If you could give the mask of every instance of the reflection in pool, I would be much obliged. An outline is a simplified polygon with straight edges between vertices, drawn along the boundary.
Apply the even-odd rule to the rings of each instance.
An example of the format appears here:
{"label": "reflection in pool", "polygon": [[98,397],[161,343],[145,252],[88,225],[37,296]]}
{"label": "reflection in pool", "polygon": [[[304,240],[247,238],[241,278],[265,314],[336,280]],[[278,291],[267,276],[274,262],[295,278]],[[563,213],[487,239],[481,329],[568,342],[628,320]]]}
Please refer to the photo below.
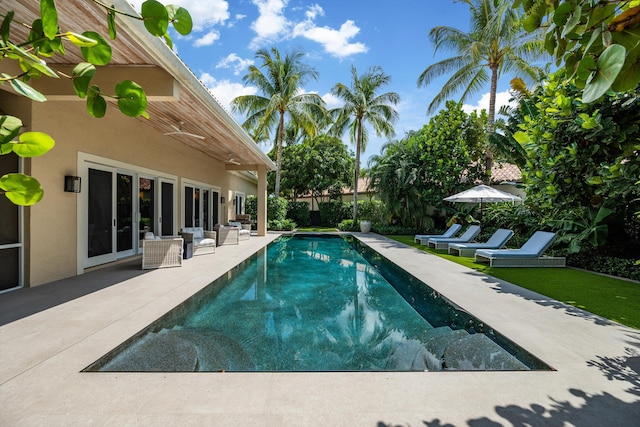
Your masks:
{"label": "reflection in pool", "polygon": [[294,235],[283,236],[185,302],[140,333],[89,367],[89,371],[363,371],[449,370],[515,370],[550,369],[544,364],[462,310],[453,306],[430,288],[351,236]]}

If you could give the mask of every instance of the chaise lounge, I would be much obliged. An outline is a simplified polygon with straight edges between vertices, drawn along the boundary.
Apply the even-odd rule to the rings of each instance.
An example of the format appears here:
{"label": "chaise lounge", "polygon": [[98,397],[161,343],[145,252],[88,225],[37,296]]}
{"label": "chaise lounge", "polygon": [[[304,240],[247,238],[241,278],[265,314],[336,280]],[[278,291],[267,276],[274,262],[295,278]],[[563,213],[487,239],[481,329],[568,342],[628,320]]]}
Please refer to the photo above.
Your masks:
{"label": "chaise lounge", "polygon": [[553,257],[543,256],[544,252],[549,248],[555,239],[556,234],[551,232],[536,231],[520,249],[482,249],[476,250],[475,257],[475,262],[489,262],[490,267],[565,267],[567,260],[563,257]]}
{"label": "chaise lounge", "polygon": [[430,238],[434,238],[438,237],[445,238],[451,238],[461,229],[461,225],[459,224],[453,224],[443,234],[439,235],[415,235],[414,240],[417,243],[421,243],[421,240],[427,240]]}
{"label": "chaise lounge", "polygon": [[[439,237],[429,238],[427,241],[427,247],[433,247],[437,250],[444,249],[448,248],[449,243],[466,243],[470,242],[479,234],[481,230],[480,226],[476,225],[470,225],[464,233],[464,234],[457,238],[449,238]],[[419,241],[424,245],[424,240],[422,239]]]}
{"label": "chaise lounge", "polygon": [[499,229],[484,243],[448,243],[448,254],[457,255],[463,257],[473,257],[477,249],[499,249],[503,247],[509,239],[513,236],[514,232],[512,230],[504,229]]}

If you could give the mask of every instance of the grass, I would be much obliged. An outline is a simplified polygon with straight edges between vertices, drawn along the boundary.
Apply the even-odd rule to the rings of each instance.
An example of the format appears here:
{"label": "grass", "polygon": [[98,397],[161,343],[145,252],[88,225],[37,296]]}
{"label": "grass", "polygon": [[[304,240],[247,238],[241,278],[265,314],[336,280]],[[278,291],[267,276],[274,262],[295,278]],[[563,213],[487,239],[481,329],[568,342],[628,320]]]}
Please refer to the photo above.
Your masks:
{"label": "grass", "polygon": [[485,264],[475,263],[474,259],[448,255],[446,251],[437,251],[416,243],[413,236],[386,236],[392,239],[484,273],[584,310],[640,330],[640,284],[571,268],[492,268]]}
{"label": "grass", "polygon": [[335,232],[338,230],[334,227],[299,227],[298,229],[297,227],[297,231],[302,232]]}

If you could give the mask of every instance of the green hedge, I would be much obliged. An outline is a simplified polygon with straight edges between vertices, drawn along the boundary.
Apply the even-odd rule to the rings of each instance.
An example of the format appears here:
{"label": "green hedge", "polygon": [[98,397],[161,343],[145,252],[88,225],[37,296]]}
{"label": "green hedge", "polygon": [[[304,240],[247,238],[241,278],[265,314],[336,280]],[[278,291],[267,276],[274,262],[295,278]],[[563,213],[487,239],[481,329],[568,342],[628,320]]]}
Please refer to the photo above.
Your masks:
{"label": "green hedge", "polygon": [[289,201],[288,205],[287,210],[286,218],[291,220],[295,222],[298,226],[306,227],[311,225],[309,206],[308,202],[295,202]]}

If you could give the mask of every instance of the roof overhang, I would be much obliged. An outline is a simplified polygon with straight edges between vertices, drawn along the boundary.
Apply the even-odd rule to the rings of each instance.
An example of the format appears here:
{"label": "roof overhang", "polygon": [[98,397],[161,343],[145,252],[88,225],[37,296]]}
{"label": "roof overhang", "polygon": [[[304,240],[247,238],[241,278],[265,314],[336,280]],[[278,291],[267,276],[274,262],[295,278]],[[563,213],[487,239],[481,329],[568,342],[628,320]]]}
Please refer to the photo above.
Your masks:
{"label": "roof overhang", "polygon": [[[163,40],[148,33],[141,20],[130,18],[117,18],[117,39],[111,41],[112,57],[110,65],[98,68],[94,80],[99,86],[111,91],[117,82],[127,79],[135,81],[142,86],[147,94],[149,119],[139,118],[141,122],[156,129],[160,137],[169,137],[189,146],[226,165],[227,170],[243,171],[276,170],[274,163],[221,105],[204,85],[166,44]],[[102,34],[108,40],[106,10],[93,2],[72,0],[56,3],[61,31],[81,32],[90,29]],[[29,82],[51,100],[72,100],[80,102],[85,101],[75,96],[70,82],[66,79],[43,78]],[[39,2],[8,0],[4,6],[5,10],[14,10],[16,21],[31,22],[39,16]],[[66,55],[47,58],[47,63],[55,69],[65,73],[71,70],[73,65],[83,61],[78,48],[68,43]],[[109,4],[130,15],[138,14],[126,0],[112,0]],[[202,135],[205,139],[199,139],[180,134],[164,136],[165,133],[173,132],[182,121],[184,132]],[[14,23],[11,36],[17,35],[16,40],[26,40],[28,30]],[[11,74],[14,61],[0,61],[0,70]],[[11,90],[9,85],[1,85],[0,90]]]}

